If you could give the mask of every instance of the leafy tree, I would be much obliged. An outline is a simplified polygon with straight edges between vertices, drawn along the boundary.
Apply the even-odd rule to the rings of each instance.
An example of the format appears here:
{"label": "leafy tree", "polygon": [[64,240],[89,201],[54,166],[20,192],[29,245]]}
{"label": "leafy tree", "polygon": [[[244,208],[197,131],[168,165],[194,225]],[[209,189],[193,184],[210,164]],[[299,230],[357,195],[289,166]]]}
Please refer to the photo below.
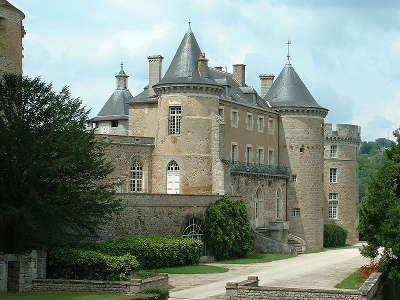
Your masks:
{"label": "leafy tree", "polygon": [[246,207],[242,201],[233,201],[227,197],[223,197],[208,207],[205,216],[205,238],[207,247],[211,250],[212,254],[218,259],[222,259],[230,257],[243,257],[252,249],[254,238],[251,229]]}
{"label": "leafy tree", "polygon": [[64,87],[60,93],[55,93],[50,85],[38,78],[34,79],[13,75],[6,75],[0,82],[0,251],[15,252],[35,247],[45,246],[51,243],[74,240],[93,234],[98,226],[120,207],[113,195],[113,183],[104,180],[113,168],[103,155],[104,146],[96,142],[93,130],[87,130],[88,113],[79,99],[72,98],[68,89]]}
{"label": "leafy tree", "polygon": [[400,279],[400,132],[399,130],[394,133],[397,140],[387,151],[388,158],[383,167],[378,171],[377,175],[373,180],[365,199],[361,204],[360,211],[360,222],[359,229],[368,244],[361,252],[365,255],[372,258],[377,257],[379,248],[382,247],[384,251],[382,262],[382,268],[389,273],[389,276],[394,279]]}

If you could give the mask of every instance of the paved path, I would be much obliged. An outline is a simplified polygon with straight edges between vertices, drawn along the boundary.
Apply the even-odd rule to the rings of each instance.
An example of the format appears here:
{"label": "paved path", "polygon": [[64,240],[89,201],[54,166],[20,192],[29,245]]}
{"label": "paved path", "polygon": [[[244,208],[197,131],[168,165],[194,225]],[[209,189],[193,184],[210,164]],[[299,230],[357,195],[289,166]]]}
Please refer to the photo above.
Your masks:
{"label": "paved path", "polygon": [[175,287],[175,291],[170,292],[170,299],[223,299],[222,295],[225,293],[225,286],[226,282],[231,281],[235,282],[245,280],[249,276],[254,275],[259,277],[260,285],[294,287],[332,288],[339,282],[353,272],[360,266],[369,262],[369,260],[361,256],[358,248],[353,247],[326,251],[318,253],[300,255],[293,258],[278,261],[248,265],[227,265],[231,270],[226,273],[197,275],[170,275],[170,284]]}

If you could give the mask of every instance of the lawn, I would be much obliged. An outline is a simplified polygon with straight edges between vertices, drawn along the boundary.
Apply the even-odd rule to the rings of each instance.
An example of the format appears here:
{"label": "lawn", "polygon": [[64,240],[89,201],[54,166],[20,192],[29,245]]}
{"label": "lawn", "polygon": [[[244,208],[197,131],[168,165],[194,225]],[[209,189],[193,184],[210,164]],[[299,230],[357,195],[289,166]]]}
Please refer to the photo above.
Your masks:
{"label": "lawn", "polygon": [[217,266],[199,264],[199,265],[180,266],[155,269],[155,270],[140,271],[137,273],[138,277],[149,277],[149,275],[155,275],[158,273],[181,274],[198,274],[219,273],[223,273],[228,271],[229,269],[223,267]]}
{"label": "lawn", "polygon": [[359,280],[359,270],[356,271],[348,276],[335,286],[336,288],[343,289],[357,289],[361,286],[363,282]]}
{"label": "lawn", "polygon": [[105,293],[95,293],[83,292],[79,293],[69,292],[31,292],[27,293],[0,293],[0,299],[3,300],[64,300],[124,300],[128,299],[126,295],[121,294]]}
{"label": "lawn", "polygon": [[226,264],[244,264],[261,263],[268,262],[285,259],[291,258],[297,255],[292,254],[280,254],[260,253],[251,253],[246,256],[247,257],[241,258],[236,258],[224,260],[217,261],[217,263]]}

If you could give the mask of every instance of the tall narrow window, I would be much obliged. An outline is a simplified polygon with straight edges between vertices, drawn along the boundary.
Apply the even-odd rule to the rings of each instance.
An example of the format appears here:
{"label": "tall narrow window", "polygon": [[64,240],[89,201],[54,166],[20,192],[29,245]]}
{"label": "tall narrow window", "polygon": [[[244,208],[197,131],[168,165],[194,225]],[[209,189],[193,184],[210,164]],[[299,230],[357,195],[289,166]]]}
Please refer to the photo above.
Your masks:
{"label": "tall narrow window", "polygon": [[282,219],[283,205],[282,192],[280,188],[278,188],[276,192],[276,218],[278,219]]}
{"label": "tall narrow window", "polygon": [[218,112],[219,116],[223,118],[224,118],[224,108],[223,107],[219,107]]}
{"label": "tall narrow window", "polygon": [[337,181],[337,168],[330,168],[330,182],[332,183],[336,183]]}
{"label": "tall narrow window", "polygon": [[249,113],[247,113],[246,122],[246,128],[249,130],[253,130],[254,125],[253,124],[253,114]]}
{"label": "tall narrow window", "polygon": [[231,161],[234,162],[238,161],[238,145],[236,144],[232,144],[231,147]]}
{"label": "tall narrow window", "polygon": [[270,118],[268,120],[268,129],[269,131],[273,131],[274,129],[274,119]]}
{"label": "tall narrow window", "polygon": [[231,126],[237,128],[238,126],[238,112],[234,110],[232,110],[231,113]]}
{"label": "tall narrow window", "polygon": [[143,180],[143,167],[141,163],[139,161],[135,160],[135,162],[134,160],[131,167],[130,180],[130,191],[133,192],[142,192]]}
{"label": "tall narrow window", "polygon": [[330,148],[330,157],[332,158],[336,158],[337,156],[337,145],[331,145]]}
{"label": "tall narrow window", "polygon": [[264,132],[264,117],[262,116],[258,116],[257,126],[258,132],[262,132],[260,133]]}
{"label": "tall narrow window", "polygon": [[169,109],[169,134],[180,134],[181,132],[181,107],[179,106],[171,106]]}
{"label": "tall narrow window", "polygon": [[252,163],[252,161],[253,151],[252,146],[248,145],[246,147],[246,163],[248,164]]}
{"label": "tall narrow window", "polygon": [[336,200],[330,200],[328,203],[328,218],[331,219],[337,219],[338,217],[338,201]]}
{"label": "tall narrow window", "polygon": [[273,165],[274,163],[274,154],[273,150],[269,150],[268,153],[268,163],[269,165]]}
{"label": "tall narrow window", "polygon": [[258,164],[263,164],[264,162],[264,149],[262,148],[258,148],[257,156],[257,160]]}
{"label": "tall narrow window", "polygon": [[167,194],[179,194],[180,192],[180,170],[179,166],[176,161],[173,160],[168,163],[167,168]]}

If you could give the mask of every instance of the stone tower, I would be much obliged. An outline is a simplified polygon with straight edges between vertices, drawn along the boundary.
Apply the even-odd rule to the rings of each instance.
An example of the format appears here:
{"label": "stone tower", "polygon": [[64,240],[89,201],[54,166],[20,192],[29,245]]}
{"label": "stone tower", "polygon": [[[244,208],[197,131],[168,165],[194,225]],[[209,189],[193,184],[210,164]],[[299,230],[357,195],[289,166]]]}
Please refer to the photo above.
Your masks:
{"label": "stone tower", "polygon": [[289,168],[290,176],[288,184],[287,199],[288,215],[290,222],[290,233],[305,240],[307,248],[313,248],[318,249],[323,247],[323,238],[324,210],[325,202],[323,193],[324,139],[323,133],[324,119],[327,114],[328,110],[318,105],[292,66],[288,61],[268,92],[265,98],[281,115],[279,127],[279,163]]}
{"label": "stone tower", "polygon": [[[204,53],[202,53],[193,33],[189,27],[164,77],[153,88],[158,96],[157,123],[157,129],[155,135],[155,145],[153,154],[152,181],[158,184],[153,186],[153,193],[211,194],[215,188],[213,176],[213,168],[215,142],[212,138],[219,127],[214,125],[218,117],[219,97],[223,90],[208,74],[207,60]],[[173,168],[178,175],[169,188],[168,169],[171,163],[177,163]]]}
{"label": "stone tower", "polygon": [[0,0],[0,74],[7,72],[10,73],[22,74],[22,62],[23,54],[22,39],[25,34],[24,28],[22,22],[25,17],[24,13],[5,0]]}
{"label": "stone tower", "polygon": [[360,127],[355,125],[341,124],[336,124],[336,130],[332,130],[332,124],[325,124],[325,156],[324,179],[326,203],[326,207],[325,222],[342,226],[348,230],[348,238],[347,243],[352,244],[358,242],[358,234],[357,230],[358,220],[358,212],[359,194],[357,180],[357,171],[358,167],[357,160],[357,155],[360,143]]}

